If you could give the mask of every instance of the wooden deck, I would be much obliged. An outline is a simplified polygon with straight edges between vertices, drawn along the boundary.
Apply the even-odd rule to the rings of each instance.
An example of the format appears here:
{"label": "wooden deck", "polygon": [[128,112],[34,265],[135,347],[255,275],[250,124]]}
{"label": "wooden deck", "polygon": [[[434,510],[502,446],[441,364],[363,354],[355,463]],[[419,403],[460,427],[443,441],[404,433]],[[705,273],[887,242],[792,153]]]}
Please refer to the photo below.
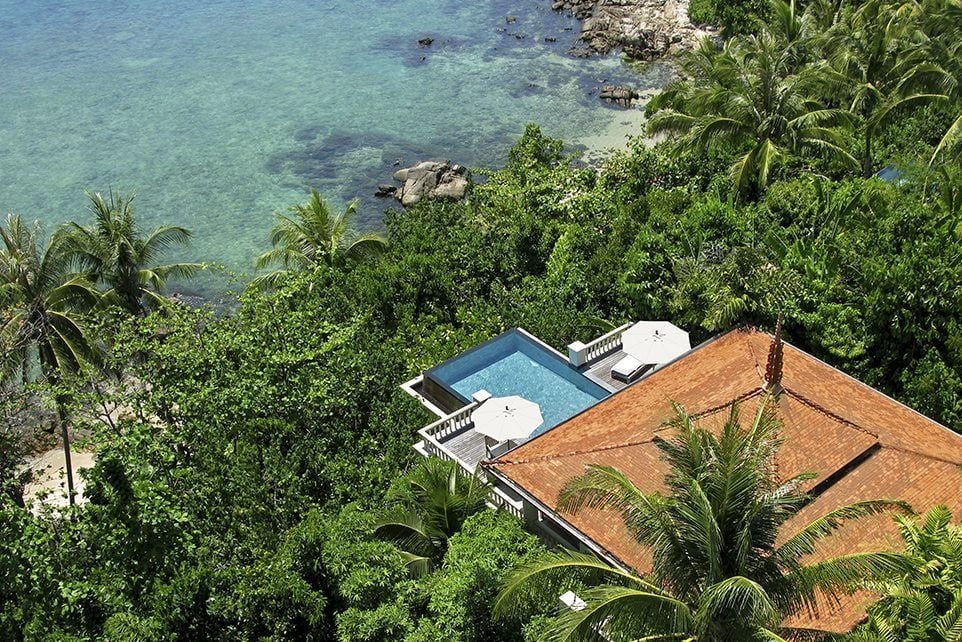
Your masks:
{"label": "wooden deck", "polygon": [[470,468],[474,468],[478,463],[486,458],[485,442],[484,437],[475,431],[472,427],[468,427],[460,432],[447,438],[443,442],[443,446],[458,458],[457,459]]}
{"label": "wooden deck", "polygon": [[611,376],[611,368],[627,354],[623,351],[618,349],[592,362],[581,368],[581,372],[588,378],[604,387],[612,392],[616,392],[626,387],[626,383],[622,381],[615,379]]}

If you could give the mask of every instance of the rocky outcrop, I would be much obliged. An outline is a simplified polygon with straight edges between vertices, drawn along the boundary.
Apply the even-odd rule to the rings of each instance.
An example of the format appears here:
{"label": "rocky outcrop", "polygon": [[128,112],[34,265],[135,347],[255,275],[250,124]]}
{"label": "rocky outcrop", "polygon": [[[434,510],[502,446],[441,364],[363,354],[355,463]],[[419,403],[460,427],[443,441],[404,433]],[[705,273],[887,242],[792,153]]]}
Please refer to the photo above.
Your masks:
{"label": "rocky outcrop", "polygon": [[693,25],[688,17],[689,0],[557,0],[552,7],[556,10],[567,11],[582,21],[580,44],[572,50],[573,54],[583,56],[606,53],[619,48],[629,57],[640,60],[652,60],[692,46],[703,36],[713,34],[710,30]]}
{"label": "rocky outcrop", "polygon": [[456,201],[464,198],[470,185],[470,180],[464,167],[445,162],[425,161],[410,167],[399,170],[393,174],[394,180],[404,184],[394,192],[394,196],[406,207],[412,206],[424,199],[452,200]]}

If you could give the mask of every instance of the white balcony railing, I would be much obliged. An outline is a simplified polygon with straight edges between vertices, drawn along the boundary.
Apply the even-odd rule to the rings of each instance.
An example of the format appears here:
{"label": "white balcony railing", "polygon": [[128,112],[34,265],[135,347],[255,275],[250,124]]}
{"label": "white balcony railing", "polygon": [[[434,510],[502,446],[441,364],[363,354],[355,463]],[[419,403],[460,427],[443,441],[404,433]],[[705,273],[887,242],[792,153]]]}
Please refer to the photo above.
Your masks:
{"label": "white balcony railing", "polygon": [[628,322],[594,340],[587,344],[576,341],[568,345],[569,362],[574,366],[579,367],[620,348],[622,343],[622,336],[625,331],[632,326],[634,322]]}
{"label": "white balcony railing", "polygon": [[489,501],[495,508],[504,510],[515,517],[524,520],[523,504],[523,500],[515,500],[506,495],[499,487],[492,486],[489,493]]}
{"label": "white balcony railing", "polygon": [[[476,465],[471,465],[458,457],[442,443],[446,438],[470,426],[472,422],[471,413],[480,403],[476,401],[426,426],[418,431],[423,440],[418,446],[429,456],[458,463],[467,474],[473,475],[477,474]],[[495,508],[505,510],[510,514],[520,519],[524,519],[523,502],[519,499],[513,499],[497,487],[491,487],[489,494],[489,504]]]}
{"label": "white balcony railing", "polygon": [[471,425],[471,413],[480,403],[474,401],[460,409],[426,426],[418,431],[423,440],[423,447],[429,455],[442,459],[456,462],[469,474],[475,474],[474,467],[463,461],[442,444],[445,439]]}
{"label": "white balcony railing", "polygon": [[441,418],[434,422],[426,426],[419,431],[423,437],[440,441],[452,434],[459,431],[472,423],[471,415],[474,410],[479,404],[476,402],[472,402],[458,410]]}

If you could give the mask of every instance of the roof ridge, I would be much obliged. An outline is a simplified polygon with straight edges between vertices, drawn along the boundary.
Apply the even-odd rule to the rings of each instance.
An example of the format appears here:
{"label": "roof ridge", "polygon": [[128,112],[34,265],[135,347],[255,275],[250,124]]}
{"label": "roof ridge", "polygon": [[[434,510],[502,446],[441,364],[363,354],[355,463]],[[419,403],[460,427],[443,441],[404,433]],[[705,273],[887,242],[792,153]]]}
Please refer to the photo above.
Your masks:
{"label": "roof ridge", "polygon": [[958,438],[962,435],[957,431],[911,407],[905,403],[857,378],[841,369],[832,365],[807,351],[786,341],[785,345],[806,358],[837,373],[850,382],[868,391],[877,395],[938,428],[951,436]]}
{"label": "roof ridge", "polygon": [[903,447],[885,444],[879,441],[881,448],[903,453],[917,456],[926,459],[956,466],[962,467],[962,461],[958,461],[933,455]]}
{"label": "roof ridge", "polygon": [[724,403],[698,412],[692,413],[690,416],[696,419],[702,418],[720,411],[733,405],[764,393],[763,389],[759,387],[751,389],[746,392],[736,396]]}
{"label": "roof ridge", "polygon": [[764,382],[765,378],[764,373],[760,366],[760,363],[753,347],[750,334],[745,337],[745,341],[748,347],[752,362],[753,362],[756,373],[761,381]]}
{"label": "roof ridge", "polygon": [[828,409],[807,397],[791,387],[783,386],[784,391],[800,402],[823,414],[849,426],[872,437],[881,442],[880,435]]}

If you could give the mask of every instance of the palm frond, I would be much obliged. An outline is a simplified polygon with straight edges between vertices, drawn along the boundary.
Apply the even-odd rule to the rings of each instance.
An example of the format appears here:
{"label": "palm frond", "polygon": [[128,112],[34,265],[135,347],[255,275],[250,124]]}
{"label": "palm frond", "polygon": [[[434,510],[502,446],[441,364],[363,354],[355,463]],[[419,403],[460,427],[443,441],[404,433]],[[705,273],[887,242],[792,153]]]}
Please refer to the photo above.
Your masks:
{"label": "palm frond", "polygon": [[835,532],[849,521],[889,512],[900,512],[906,514],[913,514],[911,507],[906,502],[899,500],[869,500],[846,505],[833,510],[808,524],[797,533],[779,546],[775,553],[778,558],[784,563],[814,553],[819,542]]}
{"label": "palm frond", "polygon": [[614,634],[620,639],[675,639],[691,630],[691,614],[686,604],[663,593],[622,586],[603,586],[584,589],[579,595],[586,603],[585,608],[578,610],[568,609],[552,621],[550,630],[545,632],[545,639],[569,642],[594,642],[611,638]]}
{"label": "palm frond", "polygon": [[959,145],[959,141],[962,141],[962,113],[957,117],[940,140],[931,157],[929,163],[930,166],[934,165],[941,156],[949,156]]}
{"label": "palm frond", "polygon": [[379,538],[391,541],[404,551],[422,555],[429,555],[435,551],[431,543],[431,538],[421,517],[412,511],[404,511],[398,510],[378,520],[374,528],[374,534]]}
{"label": "palm frond", "polygon": [[142,242],[142,252],[144,260],[150,260],[160,252],[175,246],[185,246],[189,244],[193,234],[185,228],[177,226],[162,226],[152,231]]}
{"label": "palm frond", "polygon": [[779,611],[763,587],[757,582],[743,576],[733,576],[707,587],[700,597],[698,609],[698,620],[708,622],[720,619],[738,620],[747,623],[752,623],[759,627],[776,626],[780,619]]}
{"label": "palm frond", "polygon": [[801,567],[791,572],[787,577],[801,595],[813,595],[817,590],[832,595],[842,592],[849,592],[869,582],[898,577],[913,570],[914,566],[914,559],[906,554],[885,552],[847,554]]}
{"label": "palm frond", "polygon": [[256,289],[267,290],[279,288],[292,273],[288,270],[276,270],[269,273],[258,276],[251,280],[250,286]]}
{"label": "palm frond", "polygon": [[521,606],[539,598],[557,599],[558,595],[580,584],[598,584],[606,580],[619,582],[627,586],[665,596],[670,594],[635,575],[613,567],[594,556],[567,550],[562,550],[544,554],[515,568],[508,576],[494,604],[493,613],[496,617],[503,618],[511,617]]}

